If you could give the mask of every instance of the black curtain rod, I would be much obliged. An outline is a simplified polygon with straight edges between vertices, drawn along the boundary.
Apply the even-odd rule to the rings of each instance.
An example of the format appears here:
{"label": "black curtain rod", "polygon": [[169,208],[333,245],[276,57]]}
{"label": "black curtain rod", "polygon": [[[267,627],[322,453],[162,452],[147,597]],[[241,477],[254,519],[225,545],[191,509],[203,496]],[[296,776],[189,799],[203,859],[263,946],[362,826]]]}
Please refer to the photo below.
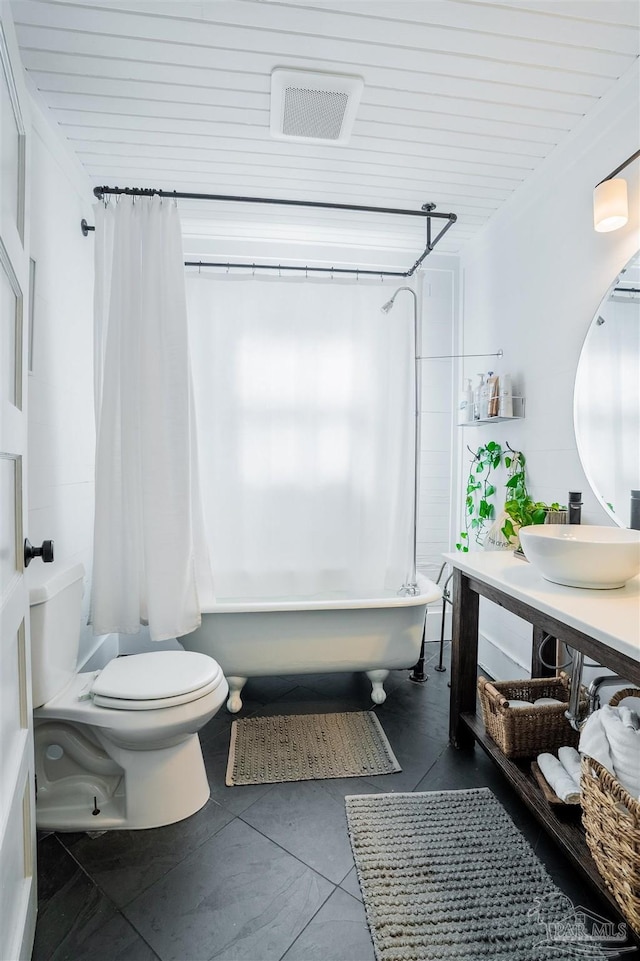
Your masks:
{"label": "black curtain rod", "polygon": [[253,271],[258,270],[293,271],[309,273],[350,274],[361,276],[369,275],[378,277],[389,276],[404,278],[410,276],[409,272],[365,269],[356,268],[314,267],[282,264],[238,263],[195,261],[185,261],[185,267],[209,268],[244,269]]}
{"label": "black curtain rod", "polygon": [[[322,273],[384,276],[411,277],[458,218],[454,213],[435,213],[435,204],[427,203],[419,210],[310,201],[292,200],[173,191],[151,188],[125,188],[101,186],[94,188],[93,193],[99,200],[109,195],[156,196],[177,200],[181,199],[278,205],[386,214],[398,216],[417,216],[426,220],[426,247],[408,271],[379,271],[355,268],[325,268],[283,264],[277,265],[261,263],[244,264],[186,261],[184,266],[213,267],[231,269],[289,270]],[[433,218],[446,221],[436,236],[432,237],[431,225]],[[96,229],[82,218],[81,229],[84,236]]]}
{"label": "black curtain rod", "polygon": [[100,186],[94,188],[93,192],[97,199],[101,199],[106,195],[151,196],[158,196],[170,199],[187,199],[226,202],[233,202],[306,207],[392,214],[449,220],[455,222],[457,218],[453,213],[435,213],[435,204],[425,203],[420,210],[334,203],[327,202],[226,195],[173,191],[151,188],[125,188]]}

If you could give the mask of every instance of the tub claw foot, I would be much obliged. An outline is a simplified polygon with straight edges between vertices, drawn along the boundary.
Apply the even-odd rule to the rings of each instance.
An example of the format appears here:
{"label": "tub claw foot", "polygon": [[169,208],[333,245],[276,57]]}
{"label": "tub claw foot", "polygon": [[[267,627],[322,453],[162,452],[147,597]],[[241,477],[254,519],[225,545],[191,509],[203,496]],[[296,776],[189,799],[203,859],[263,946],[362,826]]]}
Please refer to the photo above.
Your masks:
{"label": "tub claw foot", "polygon": [[238,713],[242,707],[242,701],[240,695],[243,688],[247,680],[247,677],[235,676],[228,676],[227,680],[229,687],[229,697],[227,701],[227,708],[230,713]]}
{"label": "tub claw foot", "polygon": [[366,674],[372,684],[372,690],[371,695],[372,701],[376,704],[382,704],[386,699],[386,692],[384,691],[383,684],[390,672],[384,669],[367,671]]}

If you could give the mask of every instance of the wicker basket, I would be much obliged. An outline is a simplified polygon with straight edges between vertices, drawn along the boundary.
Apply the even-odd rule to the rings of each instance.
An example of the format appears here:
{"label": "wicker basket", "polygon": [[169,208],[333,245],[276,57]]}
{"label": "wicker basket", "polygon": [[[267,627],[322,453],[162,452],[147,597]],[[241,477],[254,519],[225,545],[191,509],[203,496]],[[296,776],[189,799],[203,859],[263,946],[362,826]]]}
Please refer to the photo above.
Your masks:
{"label": "wicker basket", "polygon": [[582,818],[586,833],[587,843],[598,870],[633,930],[640,935],[640,801],[630,796],[613,775],[608,772],[600,763],[588,757],[583,757],[581,786],[582,792]]}
{"label": "wicker basket", "polygon": [[627,697],[631,697],[640,698],[640,689],[629,687],[617,691],[611,698],[608,704],[612,707],[617,707],[622,700]]}
{"label": "wicker basket", "polygon": [[[543,752],[556,752],[559,747],[566,745],[577,747],[579,737],[564,716],[569,701],[570,679],[564,672],[557,677],[537,679],[505,681],[492,683],[481,676],[478,680],[478,688],[486,731],[508,758],[532,758]],[[553,697],[564,703],[556,705],[543,705],[529,709],[509,707],[509,699],[534,701],[542,697]],[[586,692],[583,687],[580,698],[580,712],[586,714],[587,702]]]}
{"label": "wicker basket", "polygon": [[[632,928],[640,935],[640,801],[629,795],[616,778],[597,761],[585,756],[582,760],[581,797],[583,811],[582,816],[588,846],[598,870]],[[616,707],[622,699],[629,696],[640,697],[640,689],[630,687],[618,691],[610,700],[610,706]]]}

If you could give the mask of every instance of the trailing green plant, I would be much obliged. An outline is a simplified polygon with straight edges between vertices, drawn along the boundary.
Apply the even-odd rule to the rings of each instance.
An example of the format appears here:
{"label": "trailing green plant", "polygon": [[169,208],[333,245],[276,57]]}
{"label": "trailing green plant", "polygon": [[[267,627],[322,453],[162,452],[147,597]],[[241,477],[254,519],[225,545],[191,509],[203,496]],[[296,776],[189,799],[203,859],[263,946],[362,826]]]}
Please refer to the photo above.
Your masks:
{"label": "trailing green plant", "polygon": [[501,466],[503,459],[503,452],[500,444],[492,441],[478,447],[473,456],[466,484],[465,505],[465,530],[460,533],[460,540],[456,545],[456,549],[462,552],[468,552],[470,533],[478,544],[482,544],[485,526],[495,518],[495,509],[492,498],[496,491],[496,487],[492,480],[493,472]]}
{"label": "trailing green plant", "polygon": [[505,451],[496,441],[490,441],[473,451],[465,493],[465,528],[455,546],[458,551],[468,552],[471,537],[479,545],[483,544],[487,526],[495,520],[495,507],[493,499],[497,490],[493,473],[501,467],[506,468],[508,475],[505,484],[507,495],[504,507],[507,517],[501,531],[507,541],[516,541],[519,527],[544,523],[548,510],[565,510],[557,503],[549,504],[533,500],[528,491],[526,481],[526,458],[522,452],[512,449],[507,443]]}
{"label": "trailing green plant", "polygon": [[523,453],[513,451],[512,455],[506,455],[504,459],[505,466],[511,471],[506,484],[508,495],[504,505],[504,509],[508,516],[501,530],[507,540],[516,537],[520,527],[545,523],[547,512],[551,510],[566,510],[558,503],[547,504],[541,501],[534,501],[527,490],[525,470],[526,459]]}

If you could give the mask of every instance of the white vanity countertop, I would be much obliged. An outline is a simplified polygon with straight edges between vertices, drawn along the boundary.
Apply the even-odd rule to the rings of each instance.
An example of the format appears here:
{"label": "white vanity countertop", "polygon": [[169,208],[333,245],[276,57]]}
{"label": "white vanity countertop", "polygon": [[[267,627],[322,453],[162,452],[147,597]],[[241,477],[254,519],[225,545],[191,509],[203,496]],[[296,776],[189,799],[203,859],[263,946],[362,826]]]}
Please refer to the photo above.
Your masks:
{"label": "white vanity countertop", "polygon": [[640,576],[636,576],[622,588],[610,590],[595,590],[567,587],[546,581],[527,561],[514,557],[512,551],[479,552],[454,552],[443,555],[449,564],[465,573],[557,619],[620,652],[640,662]]}

